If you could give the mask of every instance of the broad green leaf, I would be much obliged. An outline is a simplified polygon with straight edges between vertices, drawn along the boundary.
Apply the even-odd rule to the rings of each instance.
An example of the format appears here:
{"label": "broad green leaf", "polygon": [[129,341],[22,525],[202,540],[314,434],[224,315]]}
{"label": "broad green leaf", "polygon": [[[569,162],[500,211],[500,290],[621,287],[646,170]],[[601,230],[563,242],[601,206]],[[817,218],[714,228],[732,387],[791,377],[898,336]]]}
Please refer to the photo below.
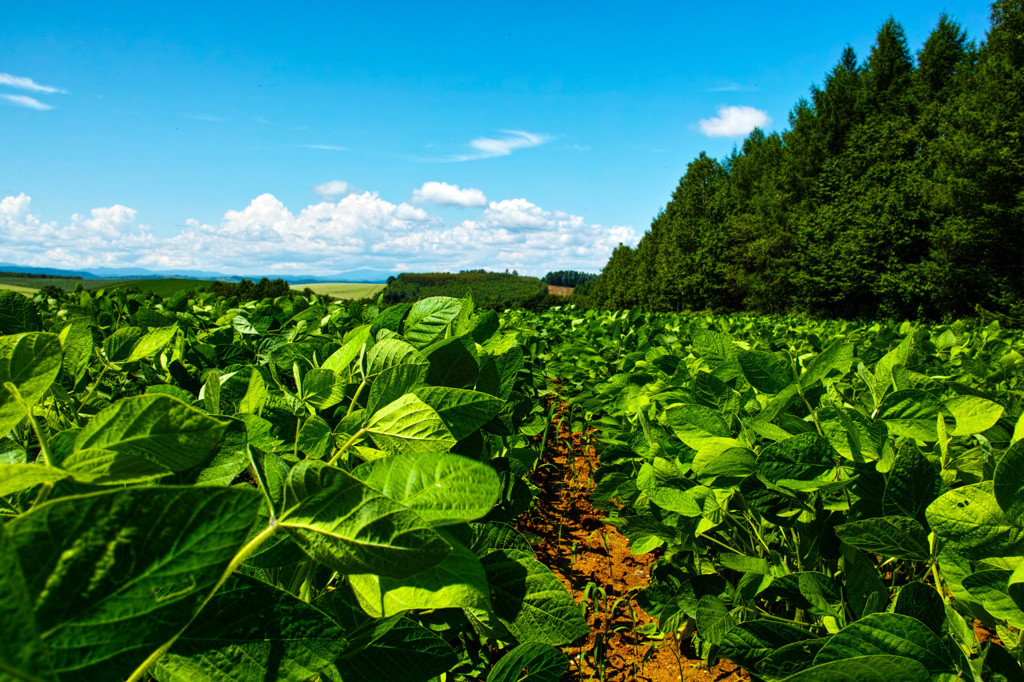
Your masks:
{"label": "broad green leaf", "polygon": [[853,359],[853,344],[837,339],[809,362],[806,369],[800,377],[799,382],[802,388],[806,390],[827,376],[830,372],[835,371],[841,376],[845,375],[851,370]]}
{"label": "broad green leaf", "polygon": [[354,331],[344,345],[322,362],[322,368],[327,369],[339,374],[347,373],[353,360],[359,356],[360,351],[370,336],[370,325],[363,325]]}
{"label": "broad green leaf", "polygon": [[461,440],[481,428],[497,415],[503,404],[502,400],[492,395],[477,391],[435,386],[422,386],[413,391],[417,397],[435,410],[456,440]]}
{"label": "broad green leaf", "polygon": [[823,645],[828,641],[827,637],[805,640],[782,646],[762,659],[757,666],[757,674],[767,677],[778,678],[796,673],[809,668],[812,664],[814,657]]}
{"label": "broad green leaf", "polygon": [[[227,424],[166,395],[150,394],[120,400],[93,417],[77,436],[74,446],[76,452],[87,450],[106,450],[144,458],[158,466],[171,471],[181,471],[203,463],[224,436]],[[92,471],[88,467],[76,465],[75,469],[84,473]]]}
{"label": "broad green leaf", "polygon": [[12,464],[0,463],[0,498],[23,490],[27,490],[43,483],[53,483],[69,476],[68,472],[61,469],[34,463],[16,463]]}
{"label": "broad green leaf", "polygon": [[463,607],[490,610],[488,581],[481,562],[474,553],[450,537],[446,537],[453,550],[439,563],[426,570],[401,579],[384,577],[370,574],[349,575],[349,581],[363,609],[374,617],[383,617],[415,609],[438,609]]}
{"label": "broad green leaf", "polygon": [[891,433],[897,436],[904,436],[930,442],[937,441],[936,416],[946,409],[933,395],[921,389],[905,389],[896,391],[886,396],[879,406],[876,418],[884,421]]}
{"label": "broad green leaf", "polygon": [[484,556],[492,550],[501,549],[512,549],[524,551],[532,551],[532,547],[528,539],[511,526],[498,522],[470,523],[473,531],[473,541],[471,547],[479,556]]}
{"label": "broad green leaf", "polygon": [[33,332],[9,336],[0,337],[0,436],[5,435],[26,416],[25,410],[5,385],[9,383],[13,385],[22,399],[30,406],[40,402],[58,375],[61,367],[61,346],[56,334]]}
{"label": "broad green leaf", "polygon": [[930,556],[927,533],[917,520],[903,516],[888,516],[864,519],[835,526],[836,535],[845,543],[866,552],[879,554],[883,556],[922,561],[927,561]]}
{"label": "broad green leaf", "polygon": [[945,405],[956,421],[955,429],[950,432],[950,436],[966,436],[986,431],[996,424],[1004,412],[1004,408],[991,400],[971,395],[960,395],[945,401]]}
{"label": "broad green leaf", "polygon": [[103,341],[103,350],[106,357],[109,362],[119,363],[125,362],[130,355],[137,341],[143,336],[144,332],[139,327],[124,326],[117,329]]}
{"label": "broad green leaf", "polygon": [[741,351],[737,357],[740,366],[746,379],[754,388],[763,393],[772,394],[779,393],[794,381],[793,368],[790,361],[781,359],[771,352],[763,351]]}
{"label": "broad green leaf", "polygon": [[329,408],[340,402],[343,396],[335,389],[336,384],[334,372],[328,369],[312,368],[303,376],[300,394],[300,399],[321,410]]}
{"label": "broad green leaf", "polygon": [[412,509],[426,521],[436,524],[445,524],[475,520],[486,515],[498,500],[501,490],[500,478],[491,466],[452,453],[423,453],[414,456],[401,454],[361,465],[352,472],[354,476],[391,499]]}
{"label": "broad green leaf", "polygon": [[423,351],[430,363],[426,379],[430,385],[458,388],[466,388],[474,386],[480,373],[475,350],[475,343],[469,334],[463,336],[446,339],[436,342]]}
{"label": "broad green leaf", "polygon": [[1004,620],[1011,626],[1018,629],[1024,628],[1024,603],[1018,594],[1016,600],[1010,591],[1010,580],[1013,571],[993,569],[978,571],[964,578],[962,584],[972,596],[979,601],[992,616]]}
{"label": "broad green leaf", "polygon": [[416,364],[428,366],[429,362],[418,350],[404,340],[388,338],[374,344],[367,354],[368,377],[373,377],[390,367],[403,364]]}
{"label": "broad green leaf", "polygon": [[937,498],[925,511],[929,526],[939,537],[943,543],[954,549],[965,559],[975,560],[990,557],[1012,556],[1024,554],[1024,526],[1008,517],[1000,507],[992,490],[992,482],[987,482],[959,487],[949,491]]}
{"label": "broad green leaf", "polygon": [[911,617],[893,613],[875,613],[867,616],[849,625],[833,636],[825,646],[819,651],[814,660],[815,666],[835,661],[843,661],[860,656],[889,655],[909,658],[921,664],[931,673],[954,672],[954,667],[940,638],[923,623]]}
{"label": "broad green leaf", "polygon": [[688,517],[695,518],[702,515],[704,500],[712,492],[710,487],[702,485],[696,485],[683,490],[677,488],[665,486],[657,486],[646,491],[647,495],[652,502],[666,511],[674,512]]}
{"label": "broad green leaf", "polygon": [[427,367],[421,364],[402,364],[392,366],[385,370],[375,379],[370,391],[367,407],[368,414],[373,414],[381,407],[389,404],[406,394],[411,393],[422,384],[426,375]]}
{"label": "broad green leaf", "polygon": [[681,441],[694,450],[698,450],[710,439],[731,438],[732,434],[728,425],[723,417],[715,410],[702,405],[692,404],[677,404],[667,408],[662,417],[662,422],[671,429]]}
{"label": "broad green leaf", "polygon": [[48,502],[9,522],[7,527],[23,568],[39,631],[52,656],[55,670],[64,678],[86,681],[124,679],[154,651],[186,624],[206,598],[246,540],[262,499],[253,489],[160,487],[127,489],[63,498]]}
{"label": "broad green leaf", "polygon": [[892,349],[876,363],[874,370],[875,394],[879,397],[883,396],[893,383],[893,369],[897,366],[906,366],[909,360],[914,345],[913,332],[907,334],[898,346]]}
{"label": "broad green leaf", "polygon": [[906,443],[900,449],[886,479],[886,484],[882,502],[884,512],[888,515],[900,515],[923,520],[923,512],[939,494],[941,481],[937,467],[926,458],[914,444]]}
{"label": "broad green leaf", "polygon": [[732,439],[723,439],[720,443],[709,442],[704,445],[691,462],[694,475],[701,483],[709,484],[719,477],[736,478],[741,478],[757,470],[757,455],[747,448],[737,447]]}
{"label": "broad green leaf", "polygon": [[200,617],[181,636],[167,654],[160,659],[152,672],[159,682],[186,680],[198,682],[233,682],[237,680],[306,680],[316,675],[332,663],[345,648],[344,631],[328,615],[282,590],[243,575],[234,575],[217,592]]}
{"label": "broad green leaf", "polygon": [[838,454],[826,438],[813,434],[801,434],[787,440],[771,444],[762,450],[757,460],[758,469],[763,476],[770,481],[784,486],[788,480],[803,482],[832,480]]}
{"label": "broad green leaf", "polygon": [[0,573],[0,611],[3,615],[0,628],[0,677],[13,680],[24,680],[32,682],[56,682],[48,652],[40,637],[33,611],[33,604],[17,553],[5,528],[0,524],[0,565],[3,569]]}
{"label": "broad green leaf", "polygon": [[321,460],[331,449],[334,443],[334,435],[329,424],[319,416],[313,415],[302,424],[296,439],[296,446],[310,457]]}
{"label": "broad green leaf", "polygon": [[530,642],[520,645],[504,655],[492,669],[485,682],[558,682],[569,668],[569,661],[565,654],[550,645],[536,642]]}
{"label": "broad green leaf", "polygon": [[343,682],[428,682],[457,665],[459,659],[452,647],[436,634],[407,618],[403,618],[383,632],[364,648],[360,648],[336,661],[335,665]]}
{"label": "broad green leaf", "polygon": [[413,305],[404,321],[404,338],[417,348],[425,348],[433,343],[443,336],[449,324],[459,316],[462,306],[458,299],[443,297],[432,297],[417,301]]}
{"label": "broad green leaf", "polygon": [[942,636],[945,617],[944,603],[934,587],[920,582],[912,582],[899,589],[893,609],[894,613],[912,617],[925,624],[937,635]]}
{"label": "broad green leaf", "polygon": [[716,367],[723,362],[734,357],[739,353],[740,349],[735,343],[732,337],[712,330],[704,329],[698,329],[693,335],[692,348],[698,356],[704,358],[712,367]]}
{"label": "broad green leaf", "polygon": [[931,682],[932,678],[927,668],[914,659],[896,655],[869,655],[852,657],[816,665],[785,678],[781,682],[895,682]]}
{"label": "broad green leaf", "polygon": [[1008,517],[1015,520],[1018,525],[1024,525],[1024,441],[1019,441],[1011,446],[1003,455],[998,462],[994,475],[993,484],[993,491],[998,504]]}
{"label": "broad green leaf", "polygon": [[157,353],[165,347],[174,337],[177,332],[177,326],[170,326],[151,329],[135,342],[129,355],[124,362],[134,362],[151,356]]}
{"label": "broad green leaf", "polygon": [[787,624],[758,620],[741,623],[728,630],[719,645],[718,654],[750,670],[754,670],[760,661],[774,651],[787,645],[814,638],[810,633]]}
{"label": "broad green leaf", "polygon": [[843,559],[842,566],[846,599],[856,619],[872,613],[886,611],[889,600],[889,591],[882,579],[877,566],[868,554],[844,543],[840,547]]}
{"label": "broad green leaf", "polygon": [[95,346],[92,327],[87,321],[78,319],[73,321],[64,328],[60,334],[60,339],[64,352],[63,367],[66,374],[76,380],[80,379],[87,369]]}
{"label": "broad green leaf", "polygon": [[227,418],[228,427],[225,432],[225,437],[220,447],[211,460],[199,473],[196,479],[196,485],[217,485],[226,486],[231,484],[235,479],[249,464],[248,439],[245,422],[236,418]]}
{"label": "broad green leaf", "polygon": [[448,450],[457,442],[436,411],[413,394],[407,394],[381,408],[371,417],[365,428],[380,448],[396,454],[403,451]]}
{"label": "broad green leaf", "polygon": [[356,573],[373,573],[387,577],[403,578],[435,566],[450,552],[450,546],[425,520],[409,508],[399,504],[345,472],[315,460],[303,460],[290,471],[287,484],[286,510],[279,522],[295,536],[299,545],[315,559],[343,574]]}
{"label": "broad green leaf", "polygon": [[12,290],[4,289],[0,291],[0,334],[9,335],[38,331],[42,328],[39,313],[35,304],[28,298]]}
{"label": "broad green leaf", "polygon": [[515,550],[497,550],[486,555],[482,560],[491,589],[491,597],[495,615],[520,642],[534,641],[556,646],[566,644],[586,635],[589,629],[578,607],[557,576],[529,553]]}
{"label": "broad green leaf", "polygon": [[720,644],[728,632],[736,625],[736,621],[732,616],[728,608],[718,596],[704,595],[698,601],[695,620],[697,629],[703,639],[712,644]]}
{"label": "broad green leaf", "polygon": [[61,466],[78,481],[99,485],[112,484],[122,485],[150,481],[172,474],[172,470],[155,461],[132,453],[98,448],[86,448],[72,453],[61,462]]}
{"label": "broad green leaf", "polygon": [[259,372],[254,369],[250,374],[246,391],[242,398],[238,401],[236,409],[237,414],[247,413],[256,414],[266,404],[268,397],[268,393],[266,388],[266,384]]}

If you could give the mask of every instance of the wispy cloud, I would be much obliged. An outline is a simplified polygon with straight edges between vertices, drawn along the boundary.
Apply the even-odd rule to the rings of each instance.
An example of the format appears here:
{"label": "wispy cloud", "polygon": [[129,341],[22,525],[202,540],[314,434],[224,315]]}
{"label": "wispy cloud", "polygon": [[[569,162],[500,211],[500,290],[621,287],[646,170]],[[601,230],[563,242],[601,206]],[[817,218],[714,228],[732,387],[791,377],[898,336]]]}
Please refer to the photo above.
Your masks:
{"label": "wispy cloud", "polygon": [[410,201],[417,204],[428,203],[445,206],[482,207],[487,205],[487,198],[481,190],[473,188],[462,189],[457,185],[452,185],[444,182],[428,181],[423,184],[421,188],[414,190]]}
{"label": "wispy cloud", "polygon": [[52,110],[54,107],[39,101],[32,97],[21,95],[0,94],[0,98],[16,106],[38,110]]}
{"label": "wispy cloud", "polygon": [[66,90],[60,89],[55,87],[42,85],[37,83],[32,78],[15,76],[11,74],[4,73],[0,73],[0,85],[4,85],[16,88],[35,92],[46,93],[66,93]]}
{"label": "wispy cloud", "polygon": [[460,162],[507,156],[520,149],[535,147],[550,141],[552,137],[548,135],[516,130],[498,130],[504,137],[496,138],[482,137],[471,140],[468,145],[475,151],[464,154],[453,154],[442,157],[420,158],[415,159],[424,162]]}
{"label": "wispy cloud", "polygon": [[222,123],[227,121],[223,118],[215,115],[186,113],[182,115],[189,119],[201,121]]}
{"label": "wispy cloud", "polygon": [[698,121],[697,126],[704,135],[711,137],[733,137],[747,135],[757,127],[765,127],[771,123],[771,119],[766,112],[749,106],[728,106],[718,108],[718,116]]}
{"label": "wispy cloud", "polygon": [[330,151],[342,152],[349,151],[347,147],[332,145],[314,144],[309,145],[300,145],[301,147],[309,149],[325,150]]}
{"label": "wispy cloud", "polygon": [[356,190],[347,182],[340,180],[332,180],[313,187],[314,192],[323,199],[327,199],[347,195]]}

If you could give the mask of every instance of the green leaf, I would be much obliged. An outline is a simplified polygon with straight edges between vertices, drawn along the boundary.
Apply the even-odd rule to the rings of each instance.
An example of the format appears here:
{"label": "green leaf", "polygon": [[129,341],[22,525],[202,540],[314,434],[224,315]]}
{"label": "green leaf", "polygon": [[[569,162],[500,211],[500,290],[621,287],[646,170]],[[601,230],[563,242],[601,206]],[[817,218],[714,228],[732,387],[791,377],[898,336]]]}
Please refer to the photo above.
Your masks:
{"label": "green leaf", "polygon": [[444,335],[450,323],[458,317],[461,311],[461,303],[458,299],[443,297],[431,297],[415,302],[404,322],[404,338],[416,348],[424,348],[432,344]]}
{"label": "green leaf", "polygon": [[367,410],[369,414],[373,414],[381,407],[389,404],[406,394],[413,392],[416,387],[422,384],[426,375],[427,367],[421,364],[403,364],[392,366],[380,373],[372,385],[367,403]]}
{"label": "green leaf", "polygon": [[1010,593],[1010,580],[1013,571],[993,569],[978,571],[964,578],[962,584],[973,597],[978,600],[991,615],[1006,622],[1011,626],[1018,629],[1024,628],[1024,604],[1017,593],[1018,600]]}
{"label": "green leaf", "polygon": [[895,682],[928,682],[932,679],[927,668],[915,660],[906,657],[894,655],[869,655],[852,657],[813,666],[786,678],[781,682]]}
{"label": "green leaf", "polygon": [[296,446],[310,457],[321,460],[331,449],[334,443],[334,435],[329,424],[317,415],[313,415],[302,424],[296,439]]}
{"label": "green leaf", "polygon": [[1024,553],[1024,526],[1008,517],[1000,507],[993,492],[991,481],[959,487],[947,492],[935,500],[925,512],[928,524],[944,543],[968,560],[1017,555]]}
{"label": "green leaf", "polygon": [[835,532],[842,542],[866,552],[879,554],[883,556],[920,561],[927,561],[930,556],[927,532],[921,524],[914,519],[903,516],[888,516],[864,519],[836,526]]}
{"label": "green leaf", "polygon": [[945,401],[945,405],[956,421],[956,427],[948,435],[955,436],[965,436],[984,432],[996,424],[1004,412],[1004,408],[991,400],[971,395],[960,395]]}
{"label": "green leaf", "polygon": [[370,419],[365,428],[380,448],[395,454],[403,451],[448,450],[457,442],[436,411],[413,394],[407,394],[379,409]]}
{"label": "green leaf", "polygon": [[0,639],[0,678],[18,680],[56,682],[48,652],[40,637],[33,611],[33,605],[17,553],[6,529],[0,524],[0,565],[3,569],[0,573],[0,611],[3,615],[3,622],[0,631],[3,635]]}
{"label": "green leaf", "polygon": [[364,611],[375,617],[383,617],[415,609],[438,609],[463,607],[490,610],[490,604],[487,577],[479,559],[471,550],[449,536],[445,538],[453,550],[438,564],[426,570],[401,579],[376,576],[371,574],[349,575],[349,582]]}
{"label": "green leaf", "polygon": [[702,405],[692,404],[678,404],[667,407],[662,417],[662,422],[672,430],[681,441],[694,450],[699,450],[711,439],[731,438],[732,434],[724,418],[715,410]]}
{"label": "green leaf", "polygon": [[343,630],[328,615],[284,591],[246,576],[236,575],[230,578],[205,608],[203,615],[190,626],[159,661],[152,672],[159,682],[186,680],[201,682],[232,682],[236,680],[306,680],[316,675],[334,661],[346,646]]}
{"label": "green leaf", "polygon": [[68,680],[122,680],[191,619],[246,540],[262,499],[254,490],[230,488],[156,488],[133,488],[59,499],[40,506],[8,523],[7,529],[20,558],[39,631],[52,656],[55,670]]}
{"label": "green leaf", "polygon": [[370,336],[370,325],[363,325],[349,333],[349,337],[343,346],[322,362],[322,368],[330,370],[338,374],[347,374],[353,360],[359,356],[360,351]]}
{"label": "green leaf", "polygon": [[825,377],[831,372],[836,371],[840,376],[844,376],[851,370],[853,359],[853,344],[837,339],[820,353],[812,359],[799,379],[800,386],[806,390]]}
{"label": "green leaf", "polygon": [[882,580],[877,567],[867,554],[847,544],[841,544],[843,560],[843,573],[845,580],[845,592],[847,600],[856,618],[862,617],[871,613],[886,610],[889,599],[889,591]]}
{"label": "green leaf", "polygon": [[993,490],[997,503],[1009,518],[1013,519],[1020,525],[1024,525],[1024,441],[1018,441],[1009,448],[998,461],[993,478]]}
{"label": "green leaf", "polygon": [[314,460],[303,460],[291,470],[287,483],[286,511],[279,522],[295,536],[298,543],[312,557],[342,574],[357,573],[373,573],[385,576],[401,578],[426,570],[439,563],[452,550],[446,541],[421,517],[410,509],[392,500],[346,472]]}
{"label": "green leaf", "polygon": [[418,350],[408,343],[400,339],[388,338],[375,343],[367,354],[368,377],[374,377],[390,367],[403,364],[413,364],[429,366],[429,361]]}
{"label": "green leaf", "polygon": [[912,617],[929,627],[937,636],[942,636],[945,617],[945,609],[943,601],[934,587],[920,582],[912,582],[899,589],[893,609],[894,613]]}
{"label": "green leaf", "polygon": [[558,682],[569,668],[569,661],[565,654],[550,645],[536,642],[529,642],[520,645],[504,655],[492,669],[487,678],[487,682]]}
{"label": "green leaf", "polygon": [[452,453],[423,453],[418,455],[396,455],[361,465],[352,472],[354,476],[391,499],[412,509],[427,521],[436,524],[446,524],[475,520],[486,515],[498,500],[501,490],[500,478],[491,466]]}
{"label": "green leaf", "polygon": [[737,357],[740,366],[746,379],[754,388],[763,393],[772,394],[779,393],[794,381],[793,368],[789,360],[784,360],[767,351],[741,351]]}
{"label": "green leaf", "polygon": [[938,469],[920,451],[915,444],[907,443],[900,448],[892,467],[887,477],[882,502],[884,513],[888,515],[900,515],[912,518],[923,519],[923,512],[939,494],[941,481]]}
{"label": "green leaf", "polygon": [[827,637],[804,640],[780,647],[759,662],[756,670],[758,674],[767,677],[781,677],[799,672],[810,667],[816,654],[827,641]]}
{"label": "green leaf", "polygon": [[731,629],[736,626],[736,621],[731,615],[729,610],[719,597],[711,595],[703,595],[698,601],[695,620],[697,629],[703,639],[712,644],[720,644]]}
{"label": "green leaf", "polygon": [[37,332],[0,337],[0,436],[4,436],[26,416],[25,410],[4,385],[8,383],[13,384],[21,398],[30,406],[40,402],[58,375],[61,367],[61,348],[59,338],[54,334]]}
{"label": "green leaf", "polygon": [[27,490],[43,483],[53,483],[69,476],[67,471],[34,463],[26,463],[12,464],[0,463],[0,498],[23,490]]}
{"label": "green leaf", "polygon": [[843,661],[860,656],[886,655],[901,656],[918,662],[931,673],[954,672],[954,667],[940,638],[924,624],[912,617],[893,613],[875,613],[867,616],[849,625],[833,636],[825,646],[819,651],[814,660],[815,666],[834,661]]}
{"label": "green leaf", "polygon": [[443,340],[435,343],[423,351],[430,363],[426,379],[431,385],[457,388],[465,388],[474,386],[480,373],[475,351],[475,343],[469,334]]}
{"label": "green leaf", "polygon": [[920,389],[903,389],[887,395],[879,406],[876,418],[884,421],[891,434],[898,436],[904,436],[930,442],[937,441],[936,416],[946,410],[932,394]]}
{"label": "green leaf", "polygon": [[452,647],[439,636],[407,618],[403,618],[392,626],[387,628],[368,645],[344,656],[335,663],[341,680],[349,682],[426,682],[455,667],[460,661]]}
{"label": "green leaf", "polygon": [[520,642],[534,641],[556,646],[566,644],[589,633],[589,628],[578,607],[557,577],[529,553],[515,550],[497,550],[486,555],[482,560],[491,589],[491,597],[495,615]]}
{"label": "green leaf", "polygon": [[170,326],[151,329],[135,342],[133,346],[130,354],[125,360],[125,362],[134,362],[151,356],[162,350],[174,337],[177,332],[177,326]]}
{"label": "green leaf", "polygon": [[764,448],[758,457],[757,462],[760,473],[769,481],[783,485],[788,481],[827,481],[832,477],[839,455],[826,438],[815,434],[802,434],[780,442],[774,443]]}
{"label": "green leaf", "polygon": [[109,362],[118,363],[126,361],[131,354],[136,342],[143,336],[144,332],[139,327],[124,326],[117,329],[103,341],[103,350],[106,357]]}
{"label": "green leaf", "polygon": [[436,386],[422,386],[414,390],[415,395],[435,410],[456,440],[462,440],[482,427],[497,415],[503,404],[502,400],[484,392]]}
{"label": "green leaf", "polygon": [[84,473],[105,470],[101,467],[94,470],[95,455],[83,451],[106,451],[139,457],[158,467],[175,472],[182,471],[203,463],[222,438],[228,425],[167,395],[150,394],[123,399],[99,412],[79,433],[74,444],[74,453],[62,463],[69,470]]}
{"label": "green leaf", "polygon": [[12,290],[4,289],[0,291],[0,335],[10,335],[38,331],[42,328],[39,313],[35,304],[28,298]]}
{"label": "green leaf", "polygon": [[810,633],[795,627],[781,623],[754,620],[741,623],[730,629],[725,635],[719,645],[718,654],[750,670],[755,669],[759,662],[774,651],[788,645],[806,640],[814,639]]}

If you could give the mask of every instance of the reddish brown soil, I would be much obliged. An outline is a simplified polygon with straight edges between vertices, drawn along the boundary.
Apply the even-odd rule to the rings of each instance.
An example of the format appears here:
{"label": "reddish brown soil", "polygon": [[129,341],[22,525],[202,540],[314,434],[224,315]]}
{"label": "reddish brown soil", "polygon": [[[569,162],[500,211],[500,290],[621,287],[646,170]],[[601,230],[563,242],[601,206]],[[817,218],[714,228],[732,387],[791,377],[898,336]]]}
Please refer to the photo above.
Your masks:
{"label": "reddish brown soil", "polygon": [[587,617],[592,633],[584,640],[563,648],[573,662],[563,681],[604,680],[611,682],[663,682],[685,680],[693,682],[733,682],[750,678],[731,663],[723,662],[709,669],[694,652],[688,637],[649,639],[635,630],[655,620],[636,605],[635,594],[649,585],[649,569],[654,560],[653,554],[632,555],[627,539],[614,527],[603,522],[603,514],[590,504],[589,495],[594,485],[591,473],[598,467],[598,455],[585,434],[570,433],[563,417],[553,419],[557,433],[549,433],[547,445],[532,480],[541,490],[533,508],[517,521],[519,529],[542,539],[535,548],[539,559],[557,574],[578,603],[588,603]]}

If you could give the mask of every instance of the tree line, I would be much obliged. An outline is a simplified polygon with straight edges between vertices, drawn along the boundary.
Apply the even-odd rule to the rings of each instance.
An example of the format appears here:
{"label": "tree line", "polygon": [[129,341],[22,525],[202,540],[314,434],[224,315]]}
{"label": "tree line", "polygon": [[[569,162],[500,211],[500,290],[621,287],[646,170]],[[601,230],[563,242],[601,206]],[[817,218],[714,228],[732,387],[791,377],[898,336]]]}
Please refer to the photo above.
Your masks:
{"label": "tree line", "polygon": [[787,131],[768,134],[756,128],[726,159],[717,160],[702,153],[689,164],[670,200],[635,249],[621,244],[587,293],[594,304],[616,308],[640,305],[656,310],[749,310],[769,313],[798,312],[850,318],[879,316],[943,318],[984,309],[1020,317],[1024,312],[1024,19],[1024,0],[1003,0],[992,4],[990,30],[979,46],[969,38],[959,24],[944,14],[916,55],[911,53],[902,26],[892,17],[882,25],[866,60],[847,47],[837,65],[792,110]]}

